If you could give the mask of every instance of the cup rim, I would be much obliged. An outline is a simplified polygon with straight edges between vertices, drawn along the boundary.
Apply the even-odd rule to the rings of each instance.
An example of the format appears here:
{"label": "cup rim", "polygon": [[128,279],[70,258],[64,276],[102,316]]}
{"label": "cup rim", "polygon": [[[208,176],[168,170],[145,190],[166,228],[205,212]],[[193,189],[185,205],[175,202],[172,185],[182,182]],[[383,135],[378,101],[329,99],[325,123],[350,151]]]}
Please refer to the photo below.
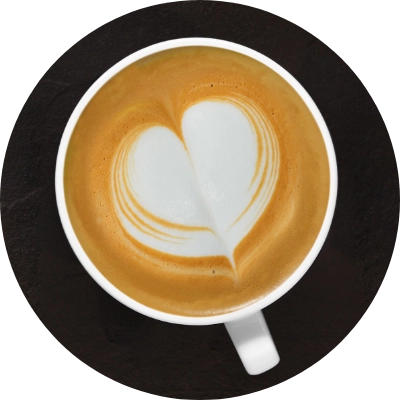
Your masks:
{"label": "cup rim", "polygon": [[[227,322],[248,316],[270,305],[286,293],[300,280],[310,267],[319,253],[325,241],[331,225],[336,203],[338,181],[336,157],[331,137],[326,124],[318,108],[310,96],[297,80],[286,70],[268,57],[247,47],[231,42],[217,39],[195,37],[177,39],[161,42],[142,49],[129,55],[111,67],[94,82],[80,100],[71,115],[64,130],[57,155],[55,175],[55,186],[57,207],[63,228],[69,242],[75,254],[90,276],[108,293],[120,302],[133,310],[152,318],[166,322],[188,325],[207,325]],[[319,233],[312,247],[303,261],[293,274],[274,290],[261,299],[241,309],[227,313],[209,316],[186,316],[168,313],[151,308],[133,299],[122,292],[104,277],[87,255],[81,245],[75,233],[69,218],[64,193],[64,166],[66,153],[73,130],[82,112],[91,99],[106,82],[131,63],[150,55],[164,50],[188,46],[200,46],[221,48],[237,52],[250,57],[262,63],[276,72],[290,84],[306,104],[315,119],[323,137],[328,157],[330,173],[330,189],[326,213]]]}

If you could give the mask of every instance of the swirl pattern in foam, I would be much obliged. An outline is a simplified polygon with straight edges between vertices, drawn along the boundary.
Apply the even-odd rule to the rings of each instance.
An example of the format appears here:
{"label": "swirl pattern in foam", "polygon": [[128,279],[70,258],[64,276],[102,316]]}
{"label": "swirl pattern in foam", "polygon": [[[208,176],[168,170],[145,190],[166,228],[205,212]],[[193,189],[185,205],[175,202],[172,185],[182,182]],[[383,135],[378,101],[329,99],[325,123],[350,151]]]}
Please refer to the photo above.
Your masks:
{"label": "swirl pattern in foam", "polygon": [[174,255],[187,257],[226,256],[235,270],[234,250],[255,224],[270,200],[277,182],[279,171],[279,147],[271,124],[256,104],[243,96],[236,98],[208,99],[191,106],[183,113],[182,124],[183,139],[166,127],[160,126],[138,126],[125,137],[115,155],[112,174],[112,189],[114,204],[121,223],[129,235],[143,244],[159,251]]}

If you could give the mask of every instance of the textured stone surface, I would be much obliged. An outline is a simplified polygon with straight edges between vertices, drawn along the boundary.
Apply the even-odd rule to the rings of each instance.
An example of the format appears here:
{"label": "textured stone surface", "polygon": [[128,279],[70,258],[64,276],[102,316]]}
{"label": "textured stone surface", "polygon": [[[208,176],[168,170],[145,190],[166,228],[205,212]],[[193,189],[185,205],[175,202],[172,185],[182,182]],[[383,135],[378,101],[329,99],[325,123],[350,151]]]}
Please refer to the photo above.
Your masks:
{"label": "textured stone surface", "polygon": [[[16,123],[6,155],[2,180],[1,205],[3,229],[9,257],[22,291],[40,319],[61,344],[81,360],[104,375],[133,388],[168,397],[197,399],[232,397],[268,388],[294,376],[317,362],[340,343],[361,318],[373,299],[385,275],[393,249],[398,221],[399,201],[398,176],[392,147],[382,118],[364,86],[340,58],[316,38],[295,25],[273,15],[253,8],[226,3],[195,1],[169,4],[143,9],[110,22],[84,38],[64,54],[45,74],[27,101]],[[87,274],[74,255],[63,232],[56,208],[54,185],[55,160],[60,139],[67,120],[82,95],[99,76],[115,63],[135,51],[161,41],[190,36],[201,36],[229,40],[252,48],[272,58],[295,76],[311,95],[324,116],[332,136],[337,154],[339,174],[338,203],[331,231],[320,254],[306,275],[291,291],[264,311],[281,356],[281,362],[276,368],[257,377],[246,374],[223,326],[192,327],[169,324],[149,319],[121,305],[102,290]]]}

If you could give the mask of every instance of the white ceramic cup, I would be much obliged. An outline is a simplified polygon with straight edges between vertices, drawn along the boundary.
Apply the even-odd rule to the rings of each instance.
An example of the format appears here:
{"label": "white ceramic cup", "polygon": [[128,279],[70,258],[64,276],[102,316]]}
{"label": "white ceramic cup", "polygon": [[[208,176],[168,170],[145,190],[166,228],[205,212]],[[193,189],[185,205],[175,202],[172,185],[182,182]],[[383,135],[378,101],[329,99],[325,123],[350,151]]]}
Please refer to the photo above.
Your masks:
{"label": "white ceramic cup", "polygon": [[[96,282],[113,297],[130,308],[149,317],[166,322],[189,325],[204,325],[224,323],[247,372],[252,375],[259,374],[272,368],[279,363],[279,356],[261,310],[278,299],[294,286],[306,272],[317,256],[327,236],[334,213],[337,191],[337,167],[335,153],[330,135],[322,116],[314,102],[302,86],[296,81],[294,77],[276,63],[267,57],[246,47],[226,41],[206,38],[186,38],[159,43],[133,53],[116,64],[102,75],[89,89],[82,98],[74,110],[67,124],[62,137],[57,158],[55,178],[56,197],[59,213],[64,230],[72,248],[81,263]],[[328,155],[330,171],[330,192],[326,214],[320,231],[311,249],[301,264],[291,276],[282,284],[259,301],[239,310],[221,315],[202,317],[193,317],[170,314],[146,306],[125,295],[102,275],[86,254],[76,236],[70,221],[65,200],[63,179],[65,158],[69,141],[76,123],[85,107],[101,87],[112,77],[130,64],[142,58],[164,50],[187,46],[205,46],[221,48],[244,54],[264,64],[282,76],[296,91],[307,105],[318,125],[322,134]]]}

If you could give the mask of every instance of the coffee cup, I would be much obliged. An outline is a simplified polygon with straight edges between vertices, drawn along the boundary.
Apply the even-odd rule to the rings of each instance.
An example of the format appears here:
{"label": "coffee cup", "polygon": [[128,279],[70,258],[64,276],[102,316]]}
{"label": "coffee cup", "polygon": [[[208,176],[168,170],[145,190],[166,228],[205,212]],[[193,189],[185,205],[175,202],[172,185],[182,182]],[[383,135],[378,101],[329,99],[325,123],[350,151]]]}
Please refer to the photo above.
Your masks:
{"label": "coffee cup", "polygon": [[[74,110],[65,128],[58,152],[55,179],[57,204],[61,221],[68,240],[79,261],[96,282],[113,297],[128,307],[147,316],[164,322],[188,325],[204,325],[224,323],[247,372],[252,375],[263,373],[279,363],[279,355],[261,310],[280,298],[298,282],[315,260],[327,236],[333,216],[337,192],[337,168],[335,154],[329,131],[315,103],[293,76],[269,58],[246,47],[225,41],[205,38],[186,38],[159,43],[129,55],[104,73],[87,91]],[[284,225],[291,216],[296,205],[285,208],[284,217],[273,223],[266,219],[262,225],[256,224],[272,201],[278,205],[283,202],[274,191],[282,176],[283,161],[288,174],[285,197],[297,199],[295,182],[288,158],[303,139],[298,137],[292,152],[289,142],[284,149],[275,138],[285,131],[274,133],[282,120],[290,126],[285,113],[275,117],[274,105],[259,102],[257,89],[249,90],[244,79],[237,86],[234,81],[220,77],[204,78],[203,71],[197,71],[196,82],[189,96],[183,100],[182,93],[168,101],[187,103],[188,99],[196,100],[180,114],[181,126],[175,125],[167,106],[160,107],[156,96],[164,96],[168,88],[174,90],[174,77],[158,94],[156,85],[148,98],[149,89],[142,82],[157,82],[157,66],[168,66],[161,74],[166,74],[179,61],[180,72],[187,56],[201,60],[208,69],[219,56],[229,70],[229,57],[224,52],[233,53],[232,69],[238,63],[256,63],[254,71],[264,67],[279,80],[276,92],[285,98],[292,96],[284,107],[293,107],[293,121],[297,121],[304,104],[320,144],[314,148],[304,147],[298,175],[305,171],[313,171],[313,166],[306,167],[306,154],[314,161],[323,145],[326,184],[318,186],[312,180],[310,198],[318,197],[319,189],[325,193],[318,224],[312,227],[314,234],[302,248],[301,259],[290,269],[279,268],[269,276],[273,284],[252,299],[242,288],[244,301],[236,304],[234,288],[227,295],[229,306],[208,313],[207,309],[217,297],[205,284],[206,299],[202,302],[201,293],[191,302],[196,305],[186,313],[164,305],[159,294],[149,296],[145,289],[154,280],[173,279],[175,287],[189,288],[188,299],[200,282],[212,282],[213,288],[239,287],[241,277],[248,273],[250,262],[243,262],[243,269],[236,260],[250,259],[246,249],[261,233],[246,241],[255,226],[272,227],[271,232]],[[88,179],[73,178],[74,173],[79,174],[78,160],[71,169],[71,148],[83,154],[79,160],[91,160],[90,168],[99,182],[95,189],[106,192],[100,181],[106,181],[110,192],[105,198],[114,205],[115,224],[136,247],[145,272],[132,278],[135,288],[131,292],[124,286],[128,275],[120,279],[121,271],[110,271],[96,255],[98,251],[86,239],[92,232],[104,229],[103,237],[115,234],[112,224],[108,225],[108,209],[102,197],[93,214],[93,223],[81,228],[82,222],[71,212],[73,200],[68,200],[69,192]],[[132,65],[145,69],[143,79],[133,85],[144,99],[115,116],[114,121],[125,135],[123,140],[114,140],[113,128],[99,122],[112,102],[119,103],[118,88],[126,85],[120,74]],[[71,143],[72,134],[97,126],[107,132],[114,156],[110,162],[106,146],[98,149],[96,163],[84,152],[85,144],[96,147],[96,137],[88,134],[89,140]],[[230,162],[229,174],[219,177],[205,165],[212,156],[219,171]],[[139,130],[125,128],[127,119],[143,117]],[[233,192],[219,190],[227,181],[232,182]],[[158,284],[159,293],[168,298],[168,291]],[[292,231],[282,229],[280,241]],[[233,139],[227,139],[221,132],[226,132],[233,133]],[[157,124],[147,122],[155,115],[159,118]],[[220,202],[221,193],[228,193],[225,203]],[[253,248],[267,247],[267,239]],[[185,260],[195,266],[185,270]],[[217,300],[224,305],[224,291]],[[303,230],[308,228],[303,222],[296,222]],[[198,219],[190,225],[185,217]],[[219,149],[217,155],[210,154],[210,149]],[[161,54],[168,54],[163,59],[153,59]],[[243,159],[236,155],[239,151],[246,154]],[[104,165],[97,161],[104,153]],[[213,133],[203,140],[203,132]],[[97,197],[92,187],[89,196]],[[168,213],[173,214],[175,219],[168,220]],[[265,110],[272,114],[264,119]],[[287,95],[289,86],[294,95]],[[238,221],[235,230],[228,231]],[[185,298],[182,303],[187,304],[191,301]],[[146,262],[150,267],[146,276]],[[178,131],[179,141],[173,136]],[[100,103],[99,92],[104,94]],[[279,254],[285,253],[281,245]],[[312,215],[311,205],[307,212]]]}

